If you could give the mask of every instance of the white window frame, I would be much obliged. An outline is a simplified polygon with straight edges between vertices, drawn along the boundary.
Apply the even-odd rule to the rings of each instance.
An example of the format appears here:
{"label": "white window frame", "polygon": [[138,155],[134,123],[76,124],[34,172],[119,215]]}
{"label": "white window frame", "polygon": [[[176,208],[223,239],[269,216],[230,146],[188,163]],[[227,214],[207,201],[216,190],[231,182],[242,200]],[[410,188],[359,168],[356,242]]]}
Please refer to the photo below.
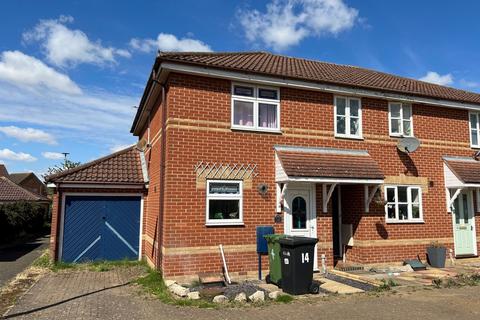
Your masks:
{"label": "white window frame", "polygon": [[[231,129],[243,130],[256,131],[267,132],[280,133],[280,89],[276,87],[272,87],[259,85],[255,85],[247,83],[237,83],[233,82],[231,88]],[[253,126],[239,125],[234,123],[234,101],[240,101],[249,102],[253,103]],[[276,105],[277,128],[264,128],[259,125],[259,104],[262,103]],[[249,87],[254,89],[254,97],[239,96],[234,94],[234,90],[235,86],[240,86]],[[277,100],[260,98],[258,96],[259,89],[275,90],[277,93]]]}
{"label": "white window frame", "polygon": [[[389,134],[390,136],[401,137],[412,137],[414,136],[413,115],[413,105],[410,103],[406,103],[394,101],[390,101],[388,105],[388,114],[389,130]],[[410,115],[410,119],[409,117],[411,131],[410,135],[408,135],[404,134],[403,124],[403,120],[404,121],[408,119],[403,118],[403,109],[404,105],[410,105],[411,110]],[[397,118],[398,117],[392,118],[391,108],[392,104],[400,104],[400,116],[401,117]],[[392,119],[397,119],[401,120],[399,129],[400,132],[396,133],[392,132]]]}
{"label": "white window frame", "polygon": [[[468,118],[469,128],[470,146],[473,148],[480,148],[480,112],[477,112],[469,111]],[[470,119],[471,115],[475,115],[477,120],[476,123],[476,128],[472,128]],[[472,130],[476,130],[477,138],[477,144],[473,144],[472,134]]]}
{"label": "white window frame", "polygon": [[[362,109],[361,98],[354,97],[340,96],[334,96],[334,127],[335,137],[346,138],[359,139],[363,139],[362,120]],[[359,130],[357,135],[351,134],[350,131],[350,122],[352,117],[350,113],[350,100],[357,100],[359,105],[358,120],[359,118]],[[345,116],[344,114],[345,120],[345,134],[337,132],[337,99],[345,99],[346,101]]]}
{"label": "white window frame", "polygon": [[[387,185],[384,187],[385,205],[385,217],[386,223],[424,223],[423,216],[423,209],[422,190],[421,186],[413,185]],[[388,204],[389,204],[387,195],[388,189],[392,189],[392,187],[395,191],[395,218],[393,219],[388,217]],[[412,197],[411,189],[417,189],[419,196],[419,218],[412,218],[412,204],[413,206]],[[399,204],[408,204],[408,215],[406,220],[399,220]],[[399,203],[398,198],[398,187],[407,187],[407,203],[403,202]]]}
{"label": "white window frame", "polygon": [[[207,180],[206,187],[206,226],[223,226],[240,225],[244,225],[243,218],[243,181],[239,180]],[[210,200],[239,200],[239,219],[209,219],[209,208]],[[239,194],[209,194],[210,188],[210,183],[234,183],[239,184]]]}

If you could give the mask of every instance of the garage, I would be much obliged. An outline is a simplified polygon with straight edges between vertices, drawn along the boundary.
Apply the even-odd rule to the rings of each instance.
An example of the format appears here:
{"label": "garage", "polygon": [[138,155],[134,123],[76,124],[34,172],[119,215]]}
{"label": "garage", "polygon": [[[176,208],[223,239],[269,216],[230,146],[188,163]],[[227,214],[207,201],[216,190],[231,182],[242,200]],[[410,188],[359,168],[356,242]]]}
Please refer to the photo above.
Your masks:
{"label": "garage", "polygon": [[94,196],[90,195],[80,196],[69,195],[65,197],[63,240],[61,254],[61,260],[65,262],[79,262],[105,260],[137,259],[139,255],[140,239],[140,217],[141,197],[125,195],[119,196]]}
{"label": "garage", "polygon": [[142,255],[143,215],[143,197],[148,193],[148,174],[146,170],[144,154],[133,146],[126,149],[68,170],[58,173],[47,178],[48,186],[53,192],[53,198],[51,240],[51,255],[55,260],[70,263],[78,263],[103,260],[120,260],[127,259],[132,260],[141,259]]}

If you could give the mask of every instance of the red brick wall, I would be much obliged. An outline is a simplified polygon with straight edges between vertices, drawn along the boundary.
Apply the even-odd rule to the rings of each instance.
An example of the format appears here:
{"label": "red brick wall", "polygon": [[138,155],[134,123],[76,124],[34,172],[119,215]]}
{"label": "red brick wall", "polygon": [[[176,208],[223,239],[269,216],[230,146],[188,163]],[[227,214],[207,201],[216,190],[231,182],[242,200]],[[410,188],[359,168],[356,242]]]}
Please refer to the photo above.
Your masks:
{"label": "red brick wall", "polygon": [[[284,145],[345,148],[367,150],[379,164],[386,176],[397,176],[403,174],[409,176],[428,177],[431,186],[423,193],[423,212],[425,224],[386,224],[383,206],[371,204],[370,213],[363,212],[363,186],[342,186],[342,204],[345,220],[355,224],[355,240],[386,240],[448,238],[452,237],[451,215],[446,212],[442,155],[470,155],[467,111],[414,104],[413,109],[413,128],[415,136],[422,140],[422,146],[409,157],[396,151],[397,138],[388,137],[388,101],[366,98],[362,99],[363,132],[364,140],[335,139],[333,129],[333,94],[286,88],[281,88],[281,126],[284,134],[260,133],[230,130],[231,101],[230,96],[231,81],[176,74],[171,74],[168,81],[165,186],[152,193],[156,177],[155,170],[160,170],[159,151],[152,150],[149,159],[151,183],[149,193],[146,232],[153,235],[155,221],[161,211],[156,201],[160,189],[164,192],[163,240],[161,244],[167,252],[171,249],[190,248],[187,254],[168,254],[163,257],[161,267],[166,276],[180,275],[202,271],[219,271],[221,259],[218,253],[213,249],[208,253],[195,254],[192,247],[201,247],[222,245],[250,245],[255,243],[255,226],[260,225],[272,225],[275,209],[274,145]],[[205,188],[197,188],[194,167],[198,161],[224,163],[256,163],[258,175],[253,181],[253,189],[244,190],[244,226],[228,227],[205,227]],[[378,262],[404,259],[423,251],[424,245],[396,245],[392,247],[384,246],[353,248],[348,256],[363,262]],[[249,249],[242,253],[227,253],[230,271],[254,270],[256,266],[255,254]],[[321,209],[321,193],[317,188],[317,219],[318,233],[321,242],[332,241],[331,214],[322,214]],[[267,196],[263,197],[255,190],[258,183],[265,183],[270,187]],[[324,249],[329,261],[333,260],[331,249]],[[275,225],[277,232],[282,232],[283,227],[283,223]]]}

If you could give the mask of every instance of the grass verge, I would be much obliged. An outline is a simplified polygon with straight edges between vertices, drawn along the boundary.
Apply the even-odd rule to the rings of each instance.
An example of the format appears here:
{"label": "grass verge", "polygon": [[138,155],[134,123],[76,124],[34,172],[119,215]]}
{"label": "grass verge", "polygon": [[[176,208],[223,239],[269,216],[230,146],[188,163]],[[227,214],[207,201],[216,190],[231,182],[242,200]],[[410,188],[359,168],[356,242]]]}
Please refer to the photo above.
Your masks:
{"label": "grass verge", "polygon": [[208,301],[206,301],[201,299],[199,300],[177,299],[172,296],[164,282],[162,277],[159,273],[154,270],[150,269],[147,275],[143,277],[136,280],[136,283],[143,287],[146,291],[154,295],[161,301],[168,304],[183,306],[194,306],[202,308],[214,308],[218,306]]}

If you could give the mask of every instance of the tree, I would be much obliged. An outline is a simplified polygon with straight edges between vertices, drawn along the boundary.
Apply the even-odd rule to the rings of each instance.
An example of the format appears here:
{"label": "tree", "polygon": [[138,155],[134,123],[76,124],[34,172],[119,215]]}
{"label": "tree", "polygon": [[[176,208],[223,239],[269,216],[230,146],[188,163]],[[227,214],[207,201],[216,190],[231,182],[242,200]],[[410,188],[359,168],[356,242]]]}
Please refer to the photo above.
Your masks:
{"label": "tree", "polygon": [[61,163],[48,168],[47,173],[43,175],[44,180],[45,178],[49,176],[55,174],[77,167],[82,164],[80,163],[82,162],[76,162],[69,160],[65,158],[63,162]]}

